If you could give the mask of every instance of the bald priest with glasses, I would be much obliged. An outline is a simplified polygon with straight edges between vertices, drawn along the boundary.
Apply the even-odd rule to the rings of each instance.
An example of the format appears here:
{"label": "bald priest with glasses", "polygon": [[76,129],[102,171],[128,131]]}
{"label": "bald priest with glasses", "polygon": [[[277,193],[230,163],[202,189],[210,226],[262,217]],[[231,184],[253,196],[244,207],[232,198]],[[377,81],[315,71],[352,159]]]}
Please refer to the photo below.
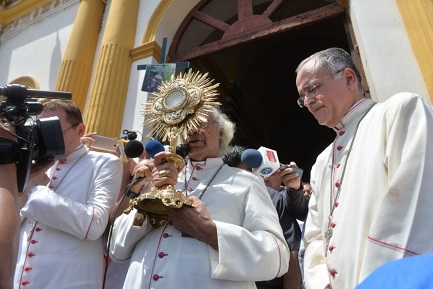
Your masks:
{"label": "bald priest with glasses", "polygon": [[433,230],[428,229],[433,215],[433,112],[430,104],[414,93],[398,93],[381,104],[364,97],[360,73],[347,52],[339,48],[331,48],[316,53],[301,62],[297,69],[296,85],[300,96],[298,104],[309,111],[319,123],[333,129],[336,134],[335,140],[317,158],[311,172],[311,184],[314,192],[310,200],[305,233],[306,249],[304,263],[306,287],[317,289],[326,288],[341,289],[354,288],[375,269],[386,262],[411,256],[433,252]]}

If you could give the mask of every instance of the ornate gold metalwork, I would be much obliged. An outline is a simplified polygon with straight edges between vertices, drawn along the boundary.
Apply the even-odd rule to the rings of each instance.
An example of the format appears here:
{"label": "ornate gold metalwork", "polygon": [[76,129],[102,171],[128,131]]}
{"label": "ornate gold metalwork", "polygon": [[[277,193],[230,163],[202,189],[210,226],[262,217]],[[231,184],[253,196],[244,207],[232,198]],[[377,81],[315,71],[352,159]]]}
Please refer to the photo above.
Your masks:
{"label": "ornate gold metalwork", "polygon": [[164,83],[159,88],[159,92],[155,92],[155,97],[145,104],[145,114],[152,116],[145,121],[144,125],[151,127],[150,136],[154,135],[163,141],[169,140],[170,144],[177,136],[181,136],[186,140],[188,128],[192,127],[196,128],[199,123],[205,121],[211,107],[221,105],[216,100],[217,92],[215,89],[219,84],[212,84],[213,80],[208,79],[206,74],[194,73],[190,70],[184,75],[180,74],[174,81]]}
{"label": "ornate gold metalwork", "polygon": [[[169,141],[171,156],[163,161],[171,163],[180,170],[183,166],[183,158],[176,154],[175,150],[179,136],[186,140],[188,128],[197,128],[201,122],[205,122],[211,107],[221,105],[216,100],[217,92],[215,88],[220,84],[213,84],[213,80],[207,78],[208,73],[204,74],[190,70],[185,74],[181,74],[172,81],[162,83],[154,97],[149,99],[145,106],[144,113],[150,117],[143,124],[151,128],[148,136],[155,136],[163,141]],[[193,206],[186,195],[185,197],[181,191],[176,191],[172,185],[168,185],[160,187],[152,187],[150,192],[143,193],[135,199],[130,202],[130,206],[124,213],[128,213],[134,208],[138,209],[134,221],[134,225],[141,226],[147,216],[153,227],[158,227],[164,224],[169,218],[166,212],[167,207],[180,208],[184,205]]]}

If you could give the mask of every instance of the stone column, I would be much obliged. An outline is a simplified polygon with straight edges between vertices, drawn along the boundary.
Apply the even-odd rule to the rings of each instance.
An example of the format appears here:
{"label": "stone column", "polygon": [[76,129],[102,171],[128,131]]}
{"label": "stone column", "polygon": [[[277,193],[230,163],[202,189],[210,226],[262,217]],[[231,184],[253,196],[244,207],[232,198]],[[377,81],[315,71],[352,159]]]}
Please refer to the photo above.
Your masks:
{"label": "stone column", "polygon": [[118,137],[121,130],[125,102],[132,61],[130,57],[130,52],[134,45],[134,41],[136,30],[136,25],[139,7],[139,0],[112,0],[111,6],[108,17],[103,37],[94,79],[85,115],[85,122],[88,132],[96,131],[99,134],[111,137]]}
{"label": "stone column", "polygon": [[104,11],[105,1],[101,0],[81,0],[73,28],[62,62],[55,89],[59,91],[67,91],[72,93],[72,99],[83,111],[89,87],[89,84],[98,40]]}

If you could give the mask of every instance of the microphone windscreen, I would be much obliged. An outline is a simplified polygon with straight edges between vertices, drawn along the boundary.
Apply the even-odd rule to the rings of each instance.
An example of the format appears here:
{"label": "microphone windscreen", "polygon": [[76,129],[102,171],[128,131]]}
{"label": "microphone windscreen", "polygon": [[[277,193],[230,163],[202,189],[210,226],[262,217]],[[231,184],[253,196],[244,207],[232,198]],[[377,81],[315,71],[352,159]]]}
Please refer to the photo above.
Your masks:
{"label": "microphone windscreen", "polygon": [[186,144],[180,144],[176,146],[176,154],[180,155],[183,158],[187,157],[190,151],[190,147]]}
{"label": "microphone windscreen", "polygon": [[263,161],[263,158],[261,154],[258,150],[251,149],[247,149],[241,153],[241,160],[243,164],[244,164],[248,167],[254,169],[260,167]]}
{"label": "microphone windscreen", "polygon": [[144,150],[144,146],[143,145],[140,141],[136,140],[131,140],[127,142],[124,148],[124,151],[127,157],[131,158],[135,158],[141,156]]}
{"label": "microphone windscreen", "polygon": [[155,155],[161,152],[165,151],[165,149],[164,147],[159,141],[155,140],[151,140],[147,142],[145,146],[145,149],[148,155],[153,159]]}

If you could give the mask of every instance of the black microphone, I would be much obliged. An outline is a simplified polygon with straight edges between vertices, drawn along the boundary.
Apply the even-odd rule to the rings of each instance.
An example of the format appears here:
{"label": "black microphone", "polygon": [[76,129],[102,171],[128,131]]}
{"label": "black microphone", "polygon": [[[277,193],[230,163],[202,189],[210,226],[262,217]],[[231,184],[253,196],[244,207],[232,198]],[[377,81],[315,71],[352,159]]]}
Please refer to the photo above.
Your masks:
{"label": "black microphone", "polygon": [[135,158],[141,156],[144,150],[144,146],[143,145],[140,141],[136,140],[130,140],[125,144],[124,151],[126,156],[130,158]]}
{"label": "black microphone", "polygon": [[186,158],[188,155],[190,151],[190,149],[189,145],[185,144],[178,144],[176,147],[176,154],[180,155],[182,158]]}

